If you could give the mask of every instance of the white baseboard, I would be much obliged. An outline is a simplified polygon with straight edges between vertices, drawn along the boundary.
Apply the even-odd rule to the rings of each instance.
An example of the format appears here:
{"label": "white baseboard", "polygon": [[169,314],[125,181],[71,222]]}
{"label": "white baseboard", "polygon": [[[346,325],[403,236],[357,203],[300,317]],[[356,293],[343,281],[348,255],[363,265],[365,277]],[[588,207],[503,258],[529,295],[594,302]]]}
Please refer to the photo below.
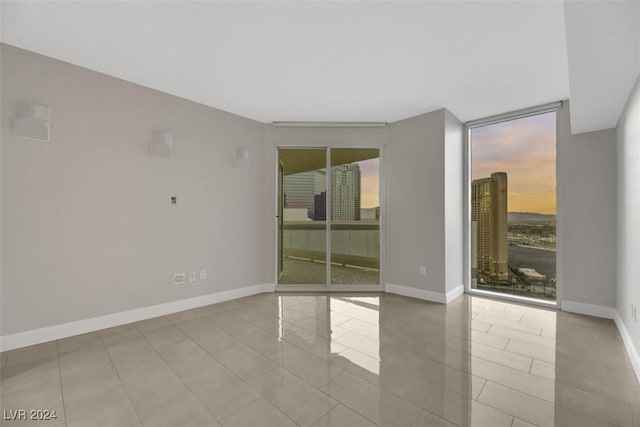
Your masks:
{"label": "white baseboard", "polygon": [[619,313],[615,308],[611,307],[562,300],[560,308],[564,311],[609,319],[613,319],[620,334],[637,378],[640,382],[640,356],[622,319]]}
{"label": "white baseboard", "polygon": [[614,320],[621,336],[636,375],[636,376],[640,382],[640,357],[637,350],[625,325],[618,311],[616,309]]}
{"label": "white baseboard", "polygon": [[447,304],[453,301],[464,294],[464,285],[461,285],[446,293],[445,299],[445,303]]}
{"label": "white baseboard", "polygon": [[436,292],[427,290],[404,286],[393,284],[386,284],[385,289],[386,292],[392,293],[400,295],[444,304],[448,303],[447,302],[447,296],[443,293]]}
{"label": "white baseboard", "polygon": [[562,300],[561,303],[561,310],[573,313],[581,314],[598,317],[610,319],[614,319],[616,315],[616,309],[612,307],[591,304]]}
{"label": "white baseboard", "polygon": [[204,295],[176,301],[90,318],[17,333],[0,337],[0,351],[6,351],[90,332],[178,312],[261,293],[274,292],[275,284],[259,284],[241,288]]}

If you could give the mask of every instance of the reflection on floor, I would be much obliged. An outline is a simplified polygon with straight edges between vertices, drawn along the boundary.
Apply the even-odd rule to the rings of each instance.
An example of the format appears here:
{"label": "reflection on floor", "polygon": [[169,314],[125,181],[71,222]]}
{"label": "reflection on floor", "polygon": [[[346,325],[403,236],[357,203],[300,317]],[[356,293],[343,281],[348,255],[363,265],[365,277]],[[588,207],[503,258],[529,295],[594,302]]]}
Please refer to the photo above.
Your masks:
{"label": "reflection on floor", "polygon": [[[326,284],[326,263],[316,262],[285,257],[283,260],[283,272],[279,280],[279,284]],[[379,284],[379,272],[375,270],[333,264],[331,270],[333,284]]]}
{"label": "reflection on floor", "polygon": [[[452,425],[465,426],[565,426],[640,425],[640,389],[613,321],[489,300],[465,295],[447,306],[386,294],[364,295],[327,294],[315,295],[270,294],[263,294],[22,349],[2,353],[1,390],[3,415],[17,409],[56,410],[57,419],[40,423],[47,426],[136,426],[143,425],[206,426],[410,426]],[[23,421],[3,420],[2,425],[28,425]]]}

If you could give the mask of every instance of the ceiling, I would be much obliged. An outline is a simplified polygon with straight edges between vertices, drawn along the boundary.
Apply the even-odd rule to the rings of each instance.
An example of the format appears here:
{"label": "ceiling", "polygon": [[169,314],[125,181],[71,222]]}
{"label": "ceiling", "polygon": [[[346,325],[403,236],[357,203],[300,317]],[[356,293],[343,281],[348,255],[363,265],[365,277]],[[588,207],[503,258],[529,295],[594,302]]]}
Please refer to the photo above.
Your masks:
{"label": "ceiling", "polygon": [[[305,149],[303,150],[292,148],[293,149],[281,148],[278,150],[279,162],[283,168],[283,175],[290,175],[308,171],[326,169],[327,163],[327,153],[325,149]],[[380,149],[354,148],[347,148],[345,149],[335,149],[331,150],[331,166],[337,166],[377,158],[380,156]]]}
{"label": "ceiling", "polygon": [[[56,2],[4,1],[2,6],[3,42],[263,122],[282,121],[395,121],[445,107],[464,121],[569,98],[570,81],[565,24],[565,6],[562,1],[468,2],[175,2],[130,1],[124,2]],[[600,125],[611,127],[610,121]]]}
{"label": "ceiling", "polygon": [[566,1],[565,8],[566,33],[570,83],[572,132],[577,133],[611,128],[616,125],[631,90],[640,70],[640,0],[632,1]]}

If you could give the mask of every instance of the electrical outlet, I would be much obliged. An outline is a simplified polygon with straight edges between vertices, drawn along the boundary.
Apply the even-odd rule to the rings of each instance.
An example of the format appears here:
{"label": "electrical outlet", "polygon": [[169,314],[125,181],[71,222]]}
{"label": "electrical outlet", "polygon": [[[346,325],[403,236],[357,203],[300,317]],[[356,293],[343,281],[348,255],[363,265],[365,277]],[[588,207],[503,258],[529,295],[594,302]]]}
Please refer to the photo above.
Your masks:
{"label": "electrical outlet", "polygon": [[206,270],[202,269],[204,270],[200,270],[199,275],[200,280],[206,280],[207,274]]}
{"label": "electrical outlet", "polygon": [[185,284],[185,274],[183,273],[177,273],[173,275],[173,285],[181,285]]}
{"label": "electrical outlet", "polygon": [[426,275],[426,266],[420,266],[419,269],[419,274],[422,275]]}
{"label": "electrical outlet", "polygon": [[189,282],[192,283],[196,282],[196,273],[194,272],[190,272],[189,275]]}

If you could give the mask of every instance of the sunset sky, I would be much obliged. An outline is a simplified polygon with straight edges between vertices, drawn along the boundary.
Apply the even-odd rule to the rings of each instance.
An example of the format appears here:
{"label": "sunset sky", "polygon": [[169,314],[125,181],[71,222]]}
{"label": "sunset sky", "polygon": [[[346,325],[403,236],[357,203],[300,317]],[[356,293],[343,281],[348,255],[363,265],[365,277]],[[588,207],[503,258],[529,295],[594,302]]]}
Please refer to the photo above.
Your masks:
{"label": "sunset sky", "polygon": [[506,172],[508,181],[508,212],[530,212],[552,214],[556,214],[556,181],[555,177],[556,159],[556,112],[552,112],[476,128],[471,132],[472,179],[488,177],[494,172]]}
{"label": "sunset sky", "polygon": [[379,206],[379,158],[356,162],[360,166],[361,178],[361,208],[370,208]]}
{"label": "sunset sky", "polygon": [[[508,181],[508,212],[531,212],[549,214],[556,214],[556,113],[552,112],[515,120],[474,128],[471,135],[472,179],[476,179],[490,176],[492,172],[506,172]],[[379,158],[358,162],[361,173],[361,208],[379,207],[380,165]]]}

